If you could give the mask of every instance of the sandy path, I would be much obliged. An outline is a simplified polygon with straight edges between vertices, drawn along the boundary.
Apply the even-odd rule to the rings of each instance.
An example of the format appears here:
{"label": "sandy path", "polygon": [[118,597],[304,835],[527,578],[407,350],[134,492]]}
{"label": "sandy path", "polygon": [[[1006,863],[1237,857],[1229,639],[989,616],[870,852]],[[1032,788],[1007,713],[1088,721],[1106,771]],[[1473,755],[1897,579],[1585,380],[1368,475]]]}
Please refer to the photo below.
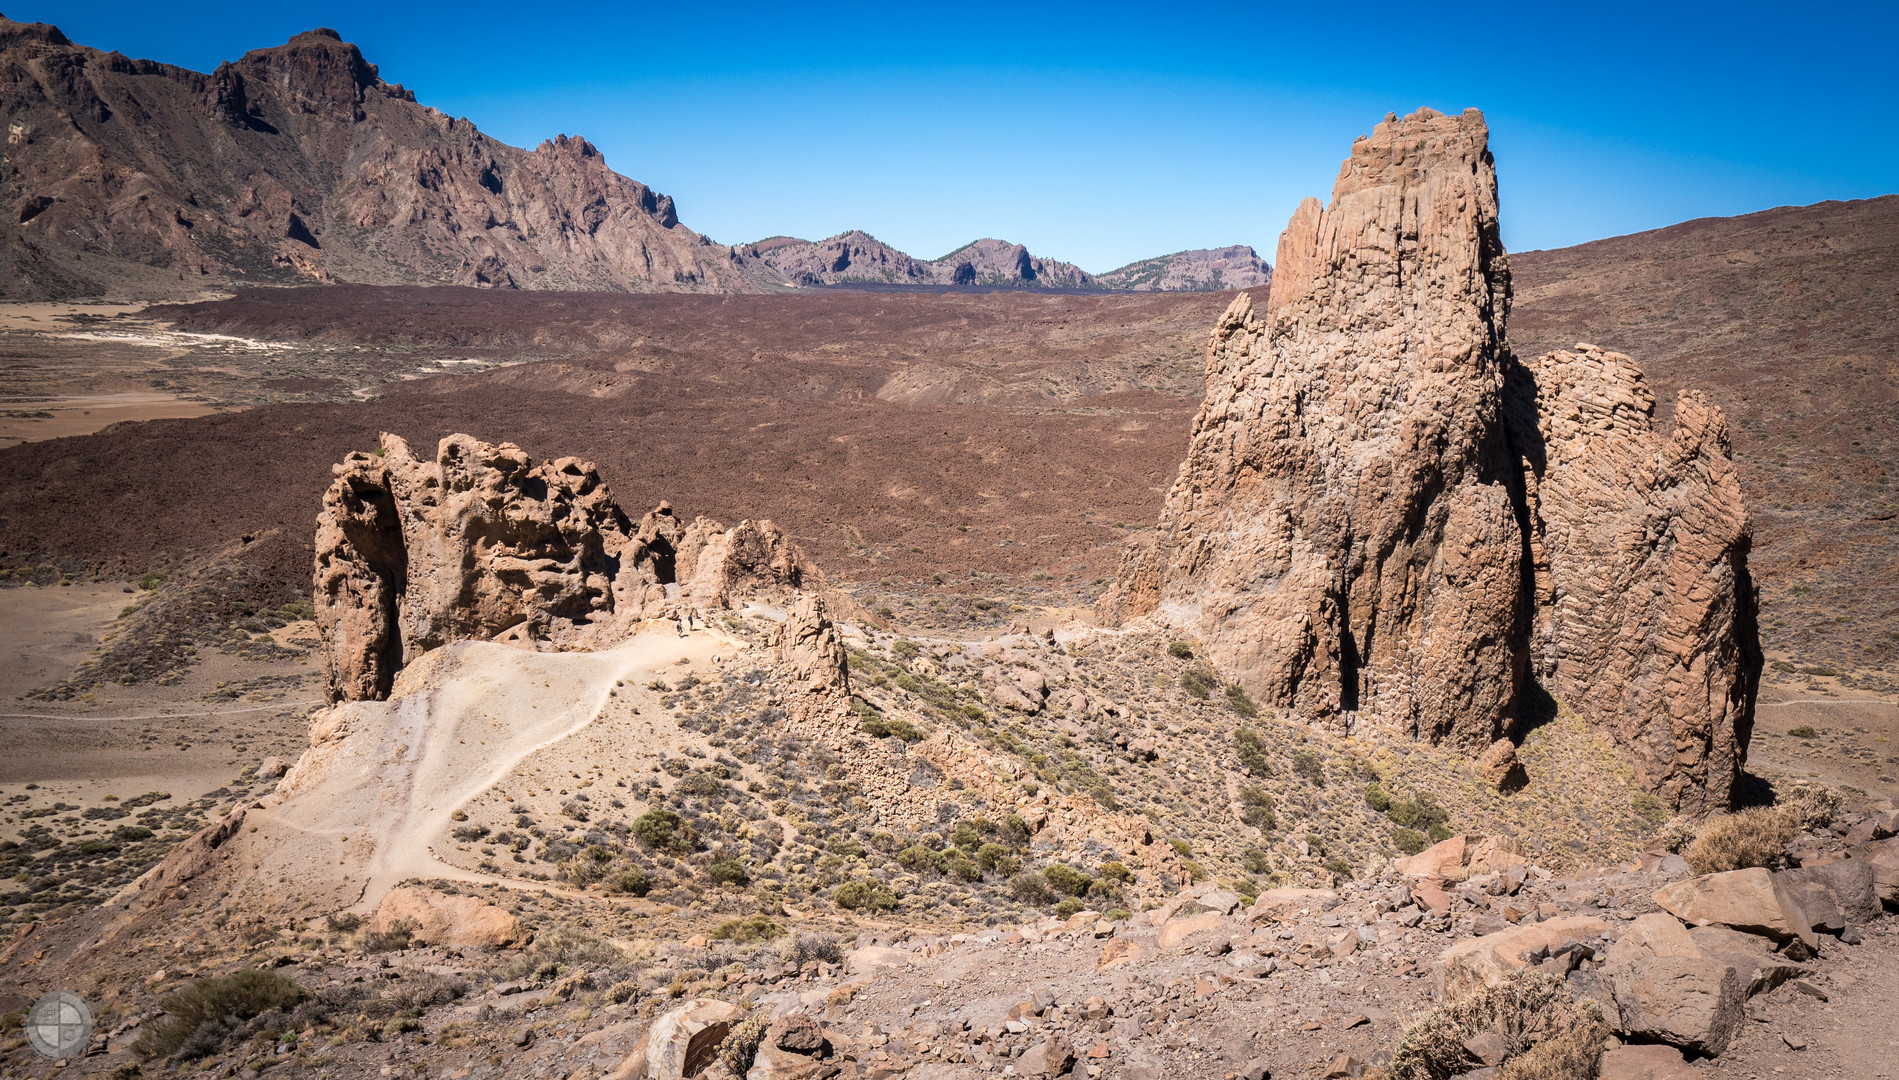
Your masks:
{"label": "sandy path", "polygon": [[[287,781],[282,804],[252,814],[260,842],[252,845],[256,885],[271,893],[294,882],[299,896],[328,891],[340,907],[354,902],[371,909],[388,889],[409,878],[441,878],[545,889],[545,885],[462,869],[439,859],[433,846],[445,839],[455,812],[506,779],[527,760],[603,718],[618,683],[623,704],[646,695],[640,687],[660,671],[679,671],[682,658],[695,667],[736,651],[733,643],[704,631],[681,639],[671,628],[646,630],[611,650],[592,653],[536,653],[479,641],[447,646],[422,688],[393,701],[340,705],[348,736],[315,746]],[[627,746],[619,754],[638,757],[640,747]]]}

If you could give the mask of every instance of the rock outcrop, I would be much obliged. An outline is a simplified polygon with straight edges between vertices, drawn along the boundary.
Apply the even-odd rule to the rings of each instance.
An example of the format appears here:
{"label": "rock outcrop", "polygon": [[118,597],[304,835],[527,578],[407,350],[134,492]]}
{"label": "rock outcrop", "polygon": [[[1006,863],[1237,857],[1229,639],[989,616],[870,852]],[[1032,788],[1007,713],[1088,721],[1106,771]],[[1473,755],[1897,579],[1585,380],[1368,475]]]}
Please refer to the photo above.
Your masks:
{"label": "rock outcrop", "polygon": [[1151,547],[1131,551],[1101,609],[1111,618],[1155,617],[1201,636],[1210,658],[1259,701],[1344,728],[1366,715],[1412,736],[1483,753],[1548,714],[1550,695],[1600,726],[1629,752],[1645,782],[1675,805],[1694,810],[1725,805],[1745,752],[1760,661],[1746,560],[1750,534],[1719,411],[1702,394],[1683,394],[1672,438],[1651,429],[1653,403],[1631,361],[1587,346],[1520,364],[1505,341],[1511,279],[1499,235],[1495,170],[1480,113],[1447,117],[1427,109],[1402,120],[1392,116],[1352,147],[1327,208],[1308,198],[1284,232],[1265,308],[1240,295],[1216,324],[1208,348],[1206,398]]}
{"label": "rock outcrop", "polygon": [[634,526],[616,504],[593,464],[568,457],[538,464],[513,444],[490,445],[458,433],[441,440],[433,460],[417,460],[403,439],[384,434],[378,453],[354,453],[336,467],[318,521],[313,590],[330,701],[386,698],[398,671],[415,656],[455,640],[498,638],[533,648],[595,648],[619,641],[638,620],[684,608],[725,608],[748,596],[788,603],[820,579],[815,569],[773,522],[748,520],[728,530],[704,517],[685,527],[664,503]]}
{"label": "rock outcrop", "polygon": [[790,282],[802,286],[866,284],[1082,289],[1102,288],[1095,278],[1070,263],[1034,256],[1023,245],[987,238],[976,240],[934,261],[919,260],[858,229],[818,241],[779,236],[738,247],[738,254],[774,270]]}
{"label": "rock outcrop", "polygon": [[1260,288],[1271,284],[1272,269],[1250,246],[1236,245],[1223,248],[1190,250],[1137,261],[1097,276],[1096,281],[1105,287],[1139,292],[1158,291],[1219,291]]}

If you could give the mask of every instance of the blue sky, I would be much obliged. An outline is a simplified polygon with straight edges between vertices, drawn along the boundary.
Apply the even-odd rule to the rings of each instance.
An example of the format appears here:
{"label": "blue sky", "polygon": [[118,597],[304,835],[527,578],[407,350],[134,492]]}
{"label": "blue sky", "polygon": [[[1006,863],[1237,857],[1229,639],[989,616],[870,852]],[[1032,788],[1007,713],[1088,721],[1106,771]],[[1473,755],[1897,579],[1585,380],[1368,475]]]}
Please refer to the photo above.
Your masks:
{"label": "blue sky", "polygon": [[1707,216],[1898,192],[1899,3],[1498,5],[956,4],[833,5],[309,2],[159,4],[67,1],[7,4],[7,17],[56,23],[78,42],[204,70],[317,25],[333,27],[421,100],[519,146],[562,133],[586,135],[616,169],[674,197],[685,223],[727,244],[782,233],[815,238],[857,227],[926,259],[988,234],[1099,272],[1143,256],[1241,242],[1272,258],[1278,234],[1301,196],[1325,196],[1350,143],[1389,111],[1484,109],[1498,163],[1506,244],[1512,251],[1561,246]]}

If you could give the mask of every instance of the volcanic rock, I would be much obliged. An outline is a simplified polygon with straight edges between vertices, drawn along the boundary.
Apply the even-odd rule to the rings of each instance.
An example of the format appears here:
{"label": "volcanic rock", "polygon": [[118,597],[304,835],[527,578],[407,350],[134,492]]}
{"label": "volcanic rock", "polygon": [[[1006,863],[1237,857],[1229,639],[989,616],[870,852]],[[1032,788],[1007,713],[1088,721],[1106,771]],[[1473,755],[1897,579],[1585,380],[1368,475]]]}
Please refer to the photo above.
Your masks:
{"label": "volcanic rock", "polygon": [[537,464],[513,444],[490,445],[458,433],[441,440],[433,460],[418,461],[402,439],[384,434],[377,454],[353,453],[336,468],[318,523],[313,587],[330,701],[387,698],[398,670],[419,655],[454,640],[499,638],[532,648],[593,648],[619,641],[637,620],[674,608],[725,607],[747,595],[787,601],[818,578],[803,556],[773,523],[747,521],[728,531],[703,517],[684,529],[664,503],[633,528],[590,463],[568,458]]}
{"label": "volcanic rock", "polygon": [[1097,276],[1096,281],[1107,287],[1135,291],[1217,291],[1260,288],[1270,285],[1272,270],[1250,246],[1237,245],[1224,248],[1189,250],[1138,261]]}
{"label": "volcanic rock", "polygon": [[702,1073],[715,1059],[718,1047],[745,1012],[741,1007],[715,999],[699,997],[659,1016],[633,1051],[611,1075],[611,1080],[682,1080]]}
{"label": "volcanic rock", "polygon": [[1505,343],[1511,277],[1498,233],[1495,171],[1480,113],[1450,117],[1425,109],[1402,121],[1392,116],[1355,144],[1325,208],[1308,198],[1284,232],[1265,309],[1240,295],[1214,326],[1207,352],[1207,394],[1151,547],[1130,550],[1100,609],[1111,620],[1151,616],[1205,640],[1208,656],[1259,701],[1348,729],[1361,711],[1414,736],[1480,753],[1548,713],[1550,692],[1608,732],[1632,757],[1643,780],[1672,804],[1695,810],[1725,805],[1745,752],[1760,662],[1747,560],[1749,526],[1728,456],[1725,421],[1704,395],[1684,394],[1671,438],[1651,431],[1652,405],[1631,362],[1589,348],[1520,365]]}
{"label": "volcanic rock", "polygon": [[408,926],[415,944],[438,944],[461,948],[504,948],[525,944],[529,935],[517,918],[504,909],[469,896],[451,895],[419,886],[404,886],[393,889],[385,895],[369,925],[370,932],[387,933],[400,925]]}
{"label": "volcanic rock", "polygon": [[1693,926],[1716,924],[1751,933],[1760,934],[1782,941],[1799,938],[1811,949],[1817,944],[1810,920],[1791,885],[1766,869],[1752,868],[1700,876],[1663,887],[1654,894],[1655,904]]}

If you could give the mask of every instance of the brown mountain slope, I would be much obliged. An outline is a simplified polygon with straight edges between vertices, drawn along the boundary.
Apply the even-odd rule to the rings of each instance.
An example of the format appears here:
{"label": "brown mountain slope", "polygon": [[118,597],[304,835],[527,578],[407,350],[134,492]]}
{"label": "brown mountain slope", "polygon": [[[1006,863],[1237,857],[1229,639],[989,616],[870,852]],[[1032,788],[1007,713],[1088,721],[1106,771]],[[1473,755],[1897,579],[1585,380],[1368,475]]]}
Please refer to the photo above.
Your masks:
{"label": "brown mountain slope", "polygon": [[1781,208],[1741,217],[1703,220],[1569,248],[1512,255],[1517,297],[1510,324],[1511,344],[1525,356],[1585,341],[1630,354],[1646,370],[1659,400],[1671,402],[1680,387],[1706,387],[1729,416],[1736,460],[1755,529],[1753,573],[1762,590],[1762,642],[1783,663],[1840,669],[1871,687],[1894,688],[1899,672],[1899,496],[1892,468],[1899,455],[1899,195],[1875,199]]}
{"label": "brown mountain slope", "polygon": [[0,104],[10,124],[0,196],[7,220],[0,246],[0,297],[13,299],[108,294],[151,296],[194,292],[222,282],[356,281],[378,283],[444,283],[548,289],[727,291],[752,287],[742,258],[679,224],[671,199],[612,171],[586,140],[560,137],[530,152],[508,146],[417,102],[329,29],[311,31],[205,74],[74,45],[53,26],[0,20]]}
{"label": "brown mountain slope", "polygon": [[1107,287],[1137,291],[1216,291],[1262,287],[1270,284],[1272,269],[1250,246],[1237,245],[1218,249],[1190,250],[1138,261],[1098,276],[1097,280]]}

